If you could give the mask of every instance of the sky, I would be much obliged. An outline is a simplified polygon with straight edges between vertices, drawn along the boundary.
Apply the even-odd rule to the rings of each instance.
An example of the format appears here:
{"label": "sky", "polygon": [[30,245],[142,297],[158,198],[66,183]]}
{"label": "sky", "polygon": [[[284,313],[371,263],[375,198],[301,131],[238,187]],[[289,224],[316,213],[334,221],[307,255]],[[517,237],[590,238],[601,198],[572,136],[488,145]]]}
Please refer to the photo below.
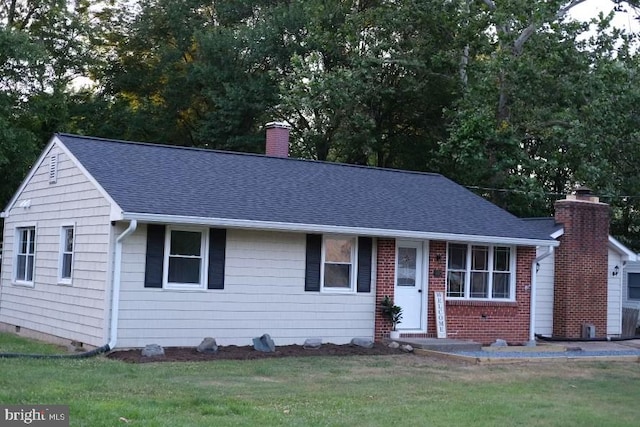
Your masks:
{"label": "sky", "polygon": [[[606,15],[613,9],[614,5],[611,0],[589,0],[575,7],[570,11],[570,15],[576,19],[583,20],[588,20],[589,18],[597,16],[599,12],[603,12]],[[612,23],[616,27],[635,32],[640,31],[640,21],[637,20],[633,11],[627,13],[621,12],[616,12],[615,16]]]}

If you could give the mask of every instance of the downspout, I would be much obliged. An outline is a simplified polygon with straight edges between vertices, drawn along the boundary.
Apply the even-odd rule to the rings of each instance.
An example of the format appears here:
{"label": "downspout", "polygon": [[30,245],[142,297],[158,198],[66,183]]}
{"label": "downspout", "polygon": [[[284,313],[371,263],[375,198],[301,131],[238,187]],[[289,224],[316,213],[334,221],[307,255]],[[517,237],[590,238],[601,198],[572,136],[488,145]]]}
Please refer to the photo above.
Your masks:
{"label": "downspout", "polygon": [[93,357],[99,354],[107,352],[113,349],[117,341],[118,316],[121,276],[122,241],[137,229],[137,220],[131,220],[128,228],[116,238],[115,257],[115,263],[113,281],[110,330],[110,339],[108,343],[96,349],[81,353],[73,354],[56,354],[52,355],[44,354],[1,353],[0,358],[21,358],[44,359],[73,359]]}
{"label": "downspout", "polygon": [[120,297],[121,275],[122,253],[123,240],[137,230],[137,220],[134,219],[129,223],[129,227],[116,238],[116,240],[113,281],[111,306],[110,337],[107,347],[110,350],[114,349],[117,341],[119,302]]}
{"label": "downspout", "polygon": [[547,257],[554,253],[554,246],[548,246],[548,251],[535,258],[532,262],[531,268],[530,309],[530,329],[529,340],[527,344],[529,346],[535,346],[535,324],[536,296],[537,286],[536,288],[537,276],[537,269],[538,263]]}

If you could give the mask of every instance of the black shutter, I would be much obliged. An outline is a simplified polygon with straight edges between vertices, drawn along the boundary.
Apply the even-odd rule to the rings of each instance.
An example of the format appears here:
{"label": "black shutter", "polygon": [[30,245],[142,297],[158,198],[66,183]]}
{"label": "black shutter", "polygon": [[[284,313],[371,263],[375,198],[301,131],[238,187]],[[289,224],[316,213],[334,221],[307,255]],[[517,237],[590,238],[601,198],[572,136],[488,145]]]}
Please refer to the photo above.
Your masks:
{"label": "black shutter", "polygon": [[145,276],[144,287],[151,288],[162,288],[163,276],[164,249],[165,241],[165,225],[151,224],[147,224],[147,242],[146,255]]}
{"label": "black shutter", "polygon": [[308,234],[306,244],[306,260],[305,283],[305,291],[311,291],[320,292],[320,276],[322,241],[322,235]]}
{"label": "black shutter", "polygon": [[225,268],[226,246],[226,229],[217,229],[211,228],[209,231],[209,248],[208,285],[208,289],[224,289]]}
{"label": "black shutter", "polygon": [[371,292],[372,246],[372,238],[366,237],[358,237],[358,260],[357,283],[357,292]]}

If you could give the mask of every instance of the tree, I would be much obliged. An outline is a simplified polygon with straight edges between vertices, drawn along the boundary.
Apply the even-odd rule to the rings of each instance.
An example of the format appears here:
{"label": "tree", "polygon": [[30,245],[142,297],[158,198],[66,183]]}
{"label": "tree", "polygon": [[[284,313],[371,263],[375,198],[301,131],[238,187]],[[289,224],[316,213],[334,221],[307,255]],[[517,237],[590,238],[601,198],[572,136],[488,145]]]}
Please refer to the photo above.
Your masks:
{"label": "tree", "polygon": [[437,144],[447,133],[442,111],[455,97],[457,86],[455,77],[456,63],[449,41],[455,37],[455,10],[449,5],[436,2],[401,1],[397,2],[336,2],[330,6],[331,14],[321,13],[326,2],[307,2],[305,38],[299,43],[307,49],[292,58],[292,72],[283,79],[281,112],[293,125],[296,140],[302,141],[300,151],[322,160],[330,159],[353,163],[400,167],[419,170],[432,169],[436,163]]}
{"label": "tree", "polygon": [[0,197],[4,204],[15,190],[38,153],[53,132],[65,129],[68,117],[68,97],[71,91],[70,86],[74,78],[83,73],[91,57],[88,47],[89,22],[88,1],[69,2],[58,0],[41,1],[17,0],[5,0],[0,5],[0,175],[3,179],[0,185]]}
{"label": "tree", "polygon": [[[477,34],[483,34],[487,37],[483,43],[476,42],[462,50],[461,73],[464,95],[451,113],[451,136],[442,147],[443,158],[454,179],[467,184],[483,187],[482,193],[493,201],[517,214],[526,216],[550,213],[554,199],[571,188],[587,168],[597,168],[600,151],[596,142],[591,139],[579,141],[572,136],[576,125],[584,121],[583,111],[603,85],[596,85],[597,62],[607,60],[602,54],[605,47],[612,53],[620,32],[606,33],[602,31],[598,43],[602,43],[602,49],[582,39],[589,26],[568,19],[567,12],[583,1],[520,2],[516,0],[497,3],[488,0],[467,4],[470,18],[464,21]],[[603,16],[592,22],[599,24],[601,30],[609,26],[610,18]]]}

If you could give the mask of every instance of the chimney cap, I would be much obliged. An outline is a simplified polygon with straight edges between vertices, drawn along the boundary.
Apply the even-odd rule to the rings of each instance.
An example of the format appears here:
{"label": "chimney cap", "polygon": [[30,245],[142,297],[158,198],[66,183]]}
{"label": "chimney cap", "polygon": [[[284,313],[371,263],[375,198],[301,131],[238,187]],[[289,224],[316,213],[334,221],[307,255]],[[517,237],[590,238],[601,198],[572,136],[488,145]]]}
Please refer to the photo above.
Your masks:
{"label": "chimney cap", "polygon": [[591,189],[585,186],[581,185],[576,187],[572,194],[567,194],[564,200],[586,202],[599,203],[599,197],[594,195],[591,190]]}
{"label": "chimney cap", "polygon": [[284,122],[277,121],[274,121],[266,123],[265,127],[266,129],[275,128],[281,128],[290,130],[292,127],[288,123]]}
{"label": "chimney cap", "polygon": [[586,186],[580,185],[575,190],[575,194],[578,196],[591,196],[592,194],[592,190]]}

